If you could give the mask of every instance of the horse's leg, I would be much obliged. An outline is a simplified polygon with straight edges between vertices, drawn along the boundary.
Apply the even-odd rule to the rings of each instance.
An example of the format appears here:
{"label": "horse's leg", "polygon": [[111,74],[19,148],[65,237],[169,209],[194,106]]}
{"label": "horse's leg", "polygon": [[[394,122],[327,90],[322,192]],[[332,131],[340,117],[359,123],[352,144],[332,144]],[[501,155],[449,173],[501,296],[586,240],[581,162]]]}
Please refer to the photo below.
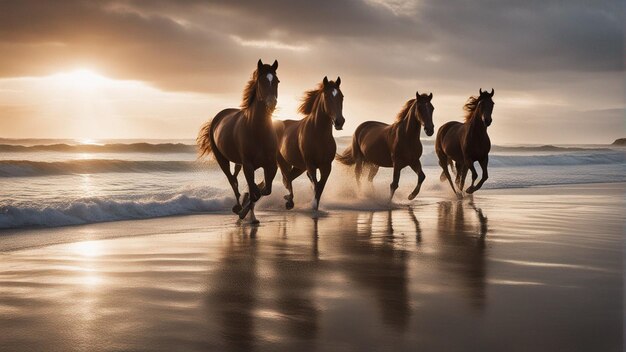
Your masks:
{"label": "horse's leg", "polygon": [[360,190],[361,186],[361,179],[363,167],[363,162],[359,160],[357,160],[355,164],[355,174],[357,185],[357,186]]}
{"label": "horse's leg", "polygon": [[259,184],[259,186],[261,189],[261,194],[264,195],[269,195],[271,194],[272,186],[273,181],[277,172],[278,167],[277,167],[276,163],[273,163],[266,167],[263,167],[264,173],[264,181]]}
{"label": "horse's leg", "polygon": [[[290,193],[284,196],[284,198],[286,201],[285,206],[287,210],[292,209],[294,205],[293,200],[293,192],[292,181],[304,171],[292,167],[283,159],[282,155],[278,154],[277,159],[279,167],[281,171],[283,184],[288,191]],[[296,171],[300,171],[296,175]]]}
{"label": "horse's leg", "polygon": [[463,166],[461,168],[461,181],[457,186],[459,189],[459,191],[463,191],[463,187],[465,186],[465,179],[467,176],[467,174],[468,166],[472,164],[472,161],[470,160],[466,160],[463,162]]}
{"label": "horse's leg", "polygon": [[444,160],[441,159],[443,158],[439,158],[439,164],[443,170],[443,172],[449,183],[452,189],[455,194],[457,193],[450,175],[448,168],[448,162],[447,158]]}
{"label": "horse's leg", "polygon": [[237,214],[241,211],[242,207],[240,201],[240,193],[238,189],[238,185],[237,174],[238,173],[237,168],[238,164],[235,165],[235,175],[231,174],[230,167],[230,163],[222,154],[218,152],[214,152],[215,157],[218,164],[226,176],[233,190],[236,200],[236,204],[232,207],[232,211]]}
{"label": "horse's leg", "polygon": [[314,165],[310,164],[308,165],[307,166],[307,175],[309,178],[313,186],[315,194],[314,201],[313,199],[312,206],[313,210],[317,210],[319,205],[318,199],[317,196],[318,185],[317,174],[317,169]]}
{"label": "horse's leg", "polygon": [[402,168],[400,167],[395,163],[394,162],[393,171],[393,179],[391,184],[390,185],[390,201],[391,201],[395,192],[399,185],[399,183],[400,173]]}
{"label": "horse's leg", "polygon": [[470,194],[480,189],[485,181],[488,179],[488,172],[487,168],[488,164],[488,157],[487,155],[484,159],[480,160],[479,161],[482,171],[482,175],[481,179],[477,185],[475,186],[471,186],[465,191]]}
{"label": "horse's leg", "polygon": [[377,165],[371,164],[369,169],[368,176],[368,178],[367,176],[369,182],[372,183],[374,178],[378,172],[379,170],[379,166]]}
{"label": "horse's leg", "polygon": [[409,200],[413,200],[418,194],[420,192],[421,186],[426,177],[422,169],[421,161],[417,160],[418,161],[414,164],[409,166],[413,169],[413,170],[418,176],[418,182],[414,190],[413,191],[408,197]]}
{"label": "horse's leg", "polygon": [[462,189],[461,185],[460,187],[461,182],[461,178],[463,173],[463,169],[464,165],[460,163],[454,163],[453,165],[452,161],[449,161],[450,168],[455,168],[452,170],[456,172],[455,182],[455,186],[456,184],[457,188]]}
{"label": "horse's leg", "polygon": [[249,163],[243,162],[243,170],[248,186],[249,191],[244,195],[243,207],[239,214],[239,219],[244,219],[249,211],[254,207],[254,203],[260,199],[261,195],[260,190],[257,185],[254,181],[254,167]]}
{"label": "horse's leg", "polygon": [[287,210],[293,209],[294,205],[293,198],[294,198],[292,182],[304,172],[304,170],[295,168],[292,167],[288,172],[287,170],[287,176],[282,179],[286,187],[290,194],[283,196],[286,201],[285,205]]}
{"label": "horse's leg", "polygon": [[254,202],[253,201],[250,205],[250,223],[253,224],[259,224],[259,220],[256,217],[254,212],[254,208],[256,203]]}
{"label": "horse's leg", "polygon": [[320,170],[320,180],[316,183],[315,192],[315,198],[316,200],[314,204],[314,210],[318,210],[319,205],[322,193],[324,189],[330,173],[331,171],[331,164],[327,164],[329,165],[324,165],[319,168]]}
{"label": "horse's leg", "polygon": [[243,163],[243,169],[244,175],[248,184],[248,187],[250,195],[250,202],[256,202],[261,196],[260,190],[255,182],[254,177],[254,167],[249,163]]}
{"label": "horse's leg", "polygon": [[472,163],[469,164],[469,170],[471,171],[472,175],[472,180],[471,187],[474,187],[475,182],[478,177],[478,174],[472,162]]}

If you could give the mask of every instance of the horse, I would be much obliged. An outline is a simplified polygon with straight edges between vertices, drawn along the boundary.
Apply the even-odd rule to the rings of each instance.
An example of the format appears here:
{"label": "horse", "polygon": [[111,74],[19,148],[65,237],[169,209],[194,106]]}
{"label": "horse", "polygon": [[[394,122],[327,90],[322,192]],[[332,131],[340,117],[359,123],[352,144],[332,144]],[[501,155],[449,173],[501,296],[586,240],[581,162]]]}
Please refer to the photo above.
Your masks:
{"label": "horse", "polygon": [[[276,59],[272,65],[265,64],[259,59],[257,67],[244,90],[241,108],[231,108],[223,110],[201,127],[197,140],[198,149],[200,158],[213,154],[218,164],[226,176],[235,194],[236,202],[232,209],[242,220],[251,210],[251,222],[259,223],[254,214],[254,204],[263,195],[270,195],[272,186],[272,182],[277,172],[277,165],[276,156],[278,152],[278,145],[272,122],[272,115],[277,103],[279,79],[276,74],[278,63]],[[243,207],[239,195],[237,176],[242,167],[248,186],[249,192],[244,195]],[[254,171],[262,167],[264,171],[264,182],[257,185],[254,179]],[[230,162],[235,164],[234,172],[230,173]]]}
{"label": "horse", "polygon": [[[466,193],[471,194],[480,189],[488,177],[488,161],[491,144],[486,128],[492,123],[492,113],[494,105],[492,98],[495,92],[482,91],[481,87],[478,97],[472,96],[464,106],[466,113],[464,123],[452,121],[442,125],[438,131],[435,144],[435,150],[441,167],[443,171],[440,177],[442,182],[448,180],[453,191],[459,196],[463,189],[468,169],[472,171],[472,185],[466,189]],[[453,162],[456,169],[456,178],[455,182],[460,192],[457,193],[448,169],[448,165],[453,166]],[[475,185],[478,175],[474,165],[475,160],[479,162],[482,170],[482,179]]]}
{"label": "horse", "polygon": [[[337,130],[342,130],[345,119],[342,112],[343,104],[343,95],[340,89],[341,80],[339,76],[336,81],[330,81],[325,76],[323,80],[315,89],[306,92],[298,111],[306,116],[300,120],[293,120],[275,121],[274,125],[279,143],[279,153],[277,157],[279,167],[283,176],[283,183],[290,193],[284,197],[286,209],[292,209],[294,205],[292,181],[306,171],[308,176],[314,187],[315,194],[312,206],[314,210],[318,210],[321,196],[331,171],[331,166],[336,153],[336,144],[332,134],[332,126]],[[320,172],[320,180],[317,179],[317,172],[318,168]]]}
{"label": "horse", "polygon": [[420,139],[420,129],[423,125],[427,136],[432,136],[434,129],[432,118],[434,107],[431,102],[433,96],[432,92],[428,95],[416,92],[415,98],[407,101],[402,109],[398,114],[394,123],[390,125],[382,122],[374,121],[367,121],[358,126],[353,136],[352,143],[341,155],[337,155],[336,160],[345,165],[355,165],[355,176],[359,186],[364,163],[369,167],[368,181],[372,182],[380,167],[393,167],[393,179],[390,185],[390,201],[398,187],[401,170],[409,165],[418,176],[418,183],[408,198],[412,201],[417,195],[425,178],[420,159],[423,149]]}

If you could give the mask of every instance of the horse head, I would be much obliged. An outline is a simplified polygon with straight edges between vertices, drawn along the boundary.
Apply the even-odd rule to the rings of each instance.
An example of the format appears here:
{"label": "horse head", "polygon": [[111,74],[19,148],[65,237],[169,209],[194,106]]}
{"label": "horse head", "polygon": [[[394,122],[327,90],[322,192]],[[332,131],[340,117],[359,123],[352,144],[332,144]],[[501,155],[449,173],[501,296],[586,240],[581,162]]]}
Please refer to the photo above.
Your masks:
{"label": "horse head", "polygon": [[491,92],[483,91],[481,87],[479,90],[478,104],[478,108],[480,108],[480,115],[483,122],[488,128],[492,122],[492,113],[494,105],[492,98],[495,93],[493,87]]}
{"label": "horse head", "polygon": [[434,132],[434,126],[432,118],[434,107],[431,102],[433,96],[432,92],[428,95],[416,92],[416,102],[415,100],[416,108],[414,109],[415,113],[415,117],[420,124],[424,127],[425,132],[427,136],[432,136]]}
{"label": "horse head", "polygon": [[278,63],[276,59],[272,65],[263,64],[262,60],[260,58],[257,64],[256,89],[257,89],[256,94],[257,100],[261,101],[265,104],[266,108],[270,112],[274,110],[277,104],[278,88],[278,83],[280,82],[276,74]]}
{"label": "horse head", "polygon": [[341,80],[339,76],[336,81],[330,81],[325,76],[323,80],[322,105],[325,113],[330,116],[333,124],[336,130],[342,130],[345,120],[342,113],[343,105],[343,95],[340,89]]}

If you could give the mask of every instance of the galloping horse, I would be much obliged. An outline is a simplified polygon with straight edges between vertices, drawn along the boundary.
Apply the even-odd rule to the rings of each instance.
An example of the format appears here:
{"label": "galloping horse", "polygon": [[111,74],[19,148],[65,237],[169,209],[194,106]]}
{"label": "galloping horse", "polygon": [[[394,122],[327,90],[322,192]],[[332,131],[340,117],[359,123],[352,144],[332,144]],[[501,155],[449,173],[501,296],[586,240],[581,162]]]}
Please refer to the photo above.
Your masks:
{"label": "galloping horse", "polygon": [[420,94],[416,91],[416,98],[408,100],[396,118],[396,122],[390,125],[375,121],[367,121],[358,126],[353,136],[352,145],[345,150],[343,154],[337,156],[337,160],[346,165],[355,164],[355,175],[359,185],[364,163],[369,167],[368,181],[372,182],[380,167],[393,167],[393,180],[390,186],[390,198],[392,198],[398,186],[401,170],[408,165],[418,174],[418,182],[415,188],[408,198],[412,200],[416,197],[425,178],[420,161],[423,149],[420,139],[420,131],[423,124],[427,136],[432,136],[434,129],[432,115],[434,108],[431,102],[433,95]]}
{"label": "galloping horse", "polygon": [[[278,65],[277,60],[271,65],[264,64],[259,60],[256,69],[244,90],[243,99],[240,109],[233,108],[222,110],[211,120],[203,125],[197,138],[200,157],[213,153],[217,162],[224,173],[233,189],[236,199],[236,204],[232,209],[242,220],[251,209],[251,222],[258,222],[254,214],[254,203],[263,195],[270,195],[272,183],[277,171],[277,140],[272,124],[272,115],[277,103],[277,89],[279,81],[276,72]],[[248,186],[249,194],[244,195],[244,207],[240,204],[237,176],[242,167]],[[264,182],[258,185],[254,182],[254,171],[259,168],[264,168]],[[234,174],[230,169],[230,162],[235,164]]]}
{"label": "galloping horse", "polygon": [[[435,150],[439,160],[439,164],[442,168],[441,181],[448,180],[454,192],[457,193],[448,169],[448,165],[452,166],[454,161],[456,169],[456,182],[459,192],[463,190],[468,168],[472,173],[472,185],[465,191],[470,194],[481,188],[483,184],[488,178],[488,156],[491,145],[487,132],[487,128],[492,122],[492,114],[494,103],[492,99],[495,90],[490,92],[479,90],[479,97],[471,96],[465,106],[466,114],[464,123],[452,121],[441,126],[436,137]],[[482,169],[482,177],[478,184],[474,185],[478,175],[473,163],[478,161]]]}
{"label": "galloping horse", "polygon": [[[313,209],[318,210],[320,199],[331,170],[331,165],[336,153],[336,144],[332,134],[332,125],[336,130],[341,130],[345,120],[342,114],[343,95],[340,89],[341,80],[339,76],[334,82],[324,77],[322,83],[315,89],[306,92],[302,103],[298,111],[307,116],[300,120],[293,120],[275,121],[274,125],[279,142],[279,154],[277,158],[283,177],[283,182],[289,193],[284,197],[286,201],[286,208],[290,209],[294,207],[292,181],[306,171],[309,178],[313,184],[315,193],[313,204]],[[320,181],[317,180],[317,169],[320,169]]]}

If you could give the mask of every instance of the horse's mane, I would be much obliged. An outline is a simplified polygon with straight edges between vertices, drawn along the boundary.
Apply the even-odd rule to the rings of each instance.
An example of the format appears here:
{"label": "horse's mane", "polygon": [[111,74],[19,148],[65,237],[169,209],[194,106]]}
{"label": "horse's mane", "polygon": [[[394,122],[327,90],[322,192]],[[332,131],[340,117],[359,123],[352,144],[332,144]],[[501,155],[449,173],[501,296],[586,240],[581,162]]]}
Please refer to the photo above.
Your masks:
{"label": "horse's mane", "polygon": [[243,92],[243,97],[241,105],[241,109],[247,109],[251,107],[254,102],[256,96],[257,86],[257,69],[253,73],[251,78],[246,85]]}
{"label": "horse's mane", "polygon": [[404,119],[411,108],[416,99],[411,99],[406,102],[401,111],[397,114],[396,119],[397,122],[401,121]]}
{"label": "horse's mane", "polygon": [[299,112],[305,115],[308,115],[312,113],[314,108],[315,102],[317,98],[323,90],[323,85],[324,84],[320,83],[317,88],[305,92],[304,97],[301,104],[298,109],[298,113]]}
{"label": "horse's mane", "polygon": [[470,121],[474,115],[474,113],[477,108],[480,101],[480,98],[475,96],[471,96],[466,103],[463,108],[466,112],[465,119],[466,122]]}

